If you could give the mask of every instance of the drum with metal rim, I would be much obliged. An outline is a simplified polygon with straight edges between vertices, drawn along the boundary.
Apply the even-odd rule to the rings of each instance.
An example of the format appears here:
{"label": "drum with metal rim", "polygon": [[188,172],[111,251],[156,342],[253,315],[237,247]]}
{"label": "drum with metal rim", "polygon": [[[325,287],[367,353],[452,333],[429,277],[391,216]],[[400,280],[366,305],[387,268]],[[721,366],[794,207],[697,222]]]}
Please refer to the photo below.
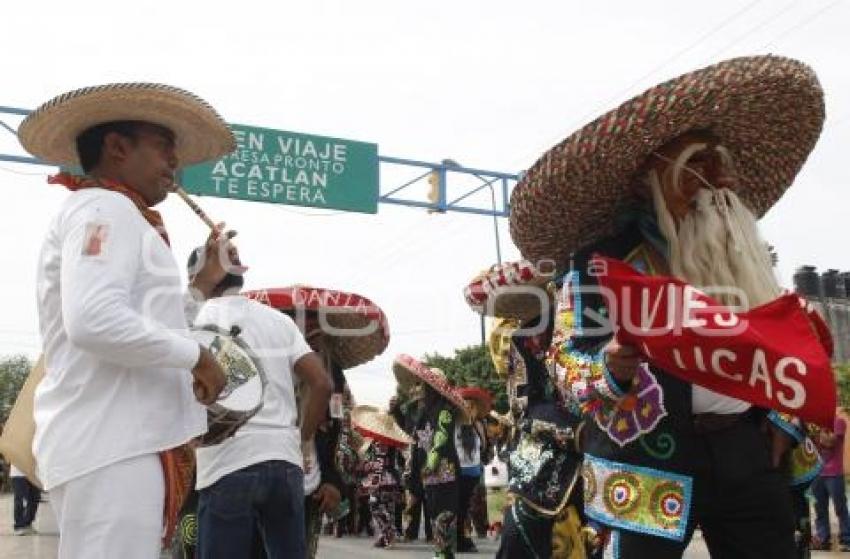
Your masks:
{"label": "drum with metal rim", "polygon": [[210,352],[225,372],[226,384],[216,402],[207,407],[208,432],[200,438],[201,446],[209,446],[221,443],[232,435],[262,408],[267,382],[267,376],[258,357],[239,335],[241,331],[238,326],[233,326],[229,331],[214,325],[202,325],[191,328],[191,336]]}

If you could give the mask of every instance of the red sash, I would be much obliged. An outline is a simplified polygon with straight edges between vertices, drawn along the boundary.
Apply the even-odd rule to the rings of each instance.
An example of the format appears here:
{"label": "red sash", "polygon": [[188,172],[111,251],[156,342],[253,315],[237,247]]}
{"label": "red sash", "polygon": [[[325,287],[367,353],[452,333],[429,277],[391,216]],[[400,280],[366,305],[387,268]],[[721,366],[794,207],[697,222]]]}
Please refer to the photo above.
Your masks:
{"label": "red sash", "polygon": [[612,326],[619,341],[639,348],[651,364],[681,379],[762,407],[781,411],[828,428],[832,427],[836,404],[836,388],[830,361],[832,342],[828,328],[818,313],[796,294],[786,294],[766,304],[742,313],[736,313],[690,285],[671,277],[643,275],[621,261],[595,256],[591,265],[608,307]]}

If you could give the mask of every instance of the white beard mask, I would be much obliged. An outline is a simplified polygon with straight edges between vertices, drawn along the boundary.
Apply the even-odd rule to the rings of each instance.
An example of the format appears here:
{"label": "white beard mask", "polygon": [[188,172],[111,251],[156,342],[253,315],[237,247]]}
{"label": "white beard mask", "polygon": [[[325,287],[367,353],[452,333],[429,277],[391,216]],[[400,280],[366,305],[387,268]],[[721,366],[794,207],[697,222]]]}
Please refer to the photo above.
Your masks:
{"label": "white beard mask", "polygon": [[659,227],[668,242],[670,271],[676,276],[702,290],[722,303],[732,306],[738,311],[745,311],[774,299],[782,293],[773,271],[768,246],[760,237],[755,216],[743,203],[734,191],[727,189],[701,188],[694,197],[693,207],[677,225],[666,206],[660,181],[656,172],[650,172],[647,179],[651,189]]}

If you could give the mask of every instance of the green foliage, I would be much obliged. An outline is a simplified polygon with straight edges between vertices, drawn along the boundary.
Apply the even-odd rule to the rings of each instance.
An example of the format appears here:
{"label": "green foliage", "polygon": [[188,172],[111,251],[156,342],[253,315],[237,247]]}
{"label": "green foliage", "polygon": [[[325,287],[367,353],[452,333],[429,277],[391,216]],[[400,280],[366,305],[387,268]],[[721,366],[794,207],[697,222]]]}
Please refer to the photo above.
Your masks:
{"label": "green foliage", "polygon": [[0,425],[5,424],[12,407],[33,365],[33,363],[24,355],[13,355],[0,358]]}
{"label": "green foliage", "polygon": [[[10,356],[0,357],[0,429],[6,422],[10,412],[25,381],[33,365],[25,355],[14,355]],[[0,454],[0,493],[8,490],[9,482],[7,474],[8,469],[4,457]]]}
{"label": "green foliage", "polygon": [[835,366],[835,377],[837,386],[838,398],[838,405],[845,410],[850,411],[850,363],[846,363]]}
{"label": "green foliage", "polygon": [[426,354],[423,360],[426,365],[442,369],[452,384],[458,387],[478,387],[486,389],[493,395],[494,409],[502,414],[508,410],[508,402],[505,383],[497,374],[486,347],[481,345],[475,345],[463,348],[456,349],[454,357],[448,357],[437,354]]}
{"label": "green foliage", "polygon": [[502,521],[504,514],[504,508],[508,498],[506,489],[488,489],[487,498],[488,518],[490,522]]}

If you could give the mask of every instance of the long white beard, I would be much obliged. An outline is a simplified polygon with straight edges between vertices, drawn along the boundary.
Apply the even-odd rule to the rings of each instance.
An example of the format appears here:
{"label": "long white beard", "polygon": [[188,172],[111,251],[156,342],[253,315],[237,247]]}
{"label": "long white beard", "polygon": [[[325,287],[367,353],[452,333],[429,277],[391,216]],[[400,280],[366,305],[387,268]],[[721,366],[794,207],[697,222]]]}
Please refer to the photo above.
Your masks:
{"label": "long white beard", "polygon": [[660,230],[669,242],[669,270],[676,276],[702,290],[719,301],[742,312],[777,298],[782,291],[774,275],[767,246],[758,233],[756,218],[732,190],[700,188],[695,198],[695,207],[681,220],[678,229],[666,205],[657,175],[650,173],[649,179]]}

